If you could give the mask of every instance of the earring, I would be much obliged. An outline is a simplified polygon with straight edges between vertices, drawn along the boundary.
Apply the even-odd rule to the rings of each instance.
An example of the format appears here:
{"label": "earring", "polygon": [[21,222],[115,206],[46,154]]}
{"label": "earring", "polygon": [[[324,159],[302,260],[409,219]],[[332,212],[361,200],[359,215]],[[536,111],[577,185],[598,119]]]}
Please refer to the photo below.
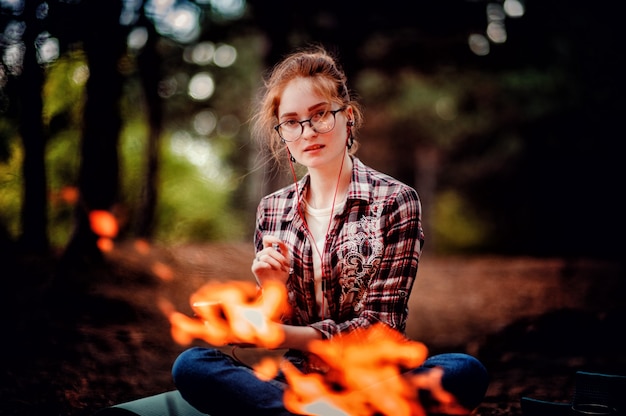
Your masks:
{"label": "earring", "polygon": [[355,125],[354,124],[353,120],[349,119],[347,122],[349,136],[346,143],[348,149],[351,149],[354,143],[354,138],[353,136],[351,127]]}

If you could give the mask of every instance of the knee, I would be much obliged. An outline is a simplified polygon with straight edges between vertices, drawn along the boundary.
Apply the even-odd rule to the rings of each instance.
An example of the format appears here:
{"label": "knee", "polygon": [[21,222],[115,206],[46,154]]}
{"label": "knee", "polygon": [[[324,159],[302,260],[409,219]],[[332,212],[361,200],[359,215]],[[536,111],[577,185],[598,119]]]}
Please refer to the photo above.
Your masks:
{"label": "knee", "polygon": [[443,369],[442,386],[445,390],[453,394],[461,405],[468,409],[474,409],[481,403],[486,393],[489,382],[489,376],[486,368],[479,360],[474,357],[467,354],[459,353],[447,353],[434,356],[427,359],[422,366],[427,367],[439,367]]}
{"label": "knee", "polygon": [[172,376],[175,384],[178,386],[179,382],[185,377],[188,372],[188,369],[193,368],[194,354],[193,350],[185,350],[176,358],[172,366]]}
{"label": "knee", "polygon": [[172,366],[172,377],[175,385],[179,388],[184,388],[187,386],[194,386],[199,381],[198,377],[206,378],[207,374],[206,368],[207,357],[211,354],[211,350],[205,348],[195,347],[184,351],[176,358]]}

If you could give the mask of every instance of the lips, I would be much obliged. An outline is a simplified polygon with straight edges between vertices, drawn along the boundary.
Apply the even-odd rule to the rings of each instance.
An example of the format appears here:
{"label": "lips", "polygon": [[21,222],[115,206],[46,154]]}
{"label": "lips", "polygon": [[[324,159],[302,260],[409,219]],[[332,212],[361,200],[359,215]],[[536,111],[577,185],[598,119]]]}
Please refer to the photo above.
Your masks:
{"label": "lips", "polygon": [[308,151],[312,151],[321,149],[326,146],[319,144],[314,144],[316,145],[311,145],[306,147],[304,150],[305,152]]}

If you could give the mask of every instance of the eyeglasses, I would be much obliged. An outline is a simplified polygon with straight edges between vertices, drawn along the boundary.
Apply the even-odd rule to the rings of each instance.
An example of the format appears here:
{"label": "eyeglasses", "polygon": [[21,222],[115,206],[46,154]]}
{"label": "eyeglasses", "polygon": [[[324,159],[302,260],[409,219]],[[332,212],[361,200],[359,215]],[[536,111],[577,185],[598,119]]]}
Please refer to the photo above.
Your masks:
{"label": "eyeglasses", "polygon": [[274,127],[283,141],[288,142],[293,142],[299,139],[302,135],[304,131],[304,126],[307,122],[315,132],[321,134],[329,132],[334,128],[336,120],[336,113],[343,111],[347,108],[345,106],[339,109],[327,111],[326,110],[315,113],[310,119],[300,121],[292,119],[282,122]]}

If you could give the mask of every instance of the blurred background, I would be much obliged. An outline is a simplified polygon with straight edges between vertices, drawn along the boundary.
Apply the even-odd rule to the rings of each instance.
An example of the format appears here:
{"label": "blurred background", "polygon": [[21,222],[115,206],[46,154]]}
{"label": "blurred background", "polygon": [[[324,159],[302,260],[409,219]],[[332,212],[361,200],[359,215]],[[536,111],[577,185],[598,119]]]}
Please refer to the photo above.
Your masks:
{"label": "blurred background", "polygon": [[365,124],[358,134],[360,160],[415,187],[422,198],[428,260],[420,263],[419,277],[412,295],[408,334],[435,351],[452,350],[473,353],[489,366],[493,381],[478,416],[518,416],[520,395],[566,401],[577,369],[626,375],[624,340],[625,246],[623,132],[625,86],[622,17],[613,3],[560,0],[313,1],[251,0],[0,0],[0,276],[5,285],[0,295],[4,353],[0,357],[0,414],[86,416],[103,407],[172,389],[171,363],[184,347],[173,342],[163,300],[189,314],[189,295],[208,280],[250,277],[255,210],[261,196],[289,182],[291,174],[277,170],[250,136],[248,122],[265,73],[286,54],[309,44],[322,44],[336,54],[348,75],[349,87],[365,107]]}
{"label": "blurred background", "polygon": [[353,0],[312,2],[244,0],[0,0],[0,248],[3,253],[61,252],[74,258],[95,255],[96,237],[89,225],[88,213],[97,209],[112,213],[120,228],[115,238],[143,238],[166,245],[194,242],[251,241],[255,208],[261,196],[287,182],[289,175],[275,171],[249,135],[248,122],[264,73],[285,54],[311,43],[320,43],[336,53],[348,75],[349,85],[365,106],[365,124],[360,133],[359,157],[366,163],[415,187],[422,197],[429,253],[485,253],[539,256],[621,258],[624,248],[622,121],[625,79],[620,16],[608,2],[596,4],[569,1],[463,0],[362,2]]}

